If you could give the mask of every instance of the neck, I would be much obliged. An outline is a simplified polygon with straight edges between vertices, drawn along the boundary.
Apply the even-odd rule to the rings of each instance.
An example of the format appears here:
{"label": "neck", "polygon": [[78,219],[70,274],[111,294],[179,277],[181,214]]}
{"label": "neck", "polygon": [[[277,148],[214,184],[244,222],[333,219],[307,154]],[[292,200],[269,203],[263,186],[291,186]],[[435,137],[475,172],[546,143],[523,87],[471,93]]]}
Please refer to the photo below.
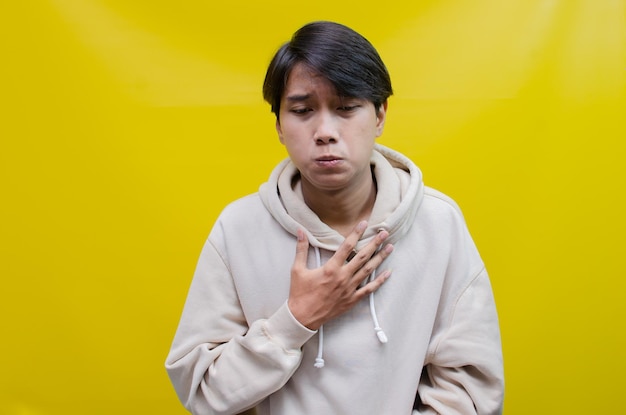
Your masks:
{"label": "neck", "polygon": [[346,237],[360,221],[369,219],[376,199],[376,184],[374,179],[370,177],[371,179],[363,183],[357,188],[348,188],[336,191],[324,191],[314,188],[305,181],[302,182],[302,190],[305,202],[310,209],[315,212],[322,221],[335,230]]}

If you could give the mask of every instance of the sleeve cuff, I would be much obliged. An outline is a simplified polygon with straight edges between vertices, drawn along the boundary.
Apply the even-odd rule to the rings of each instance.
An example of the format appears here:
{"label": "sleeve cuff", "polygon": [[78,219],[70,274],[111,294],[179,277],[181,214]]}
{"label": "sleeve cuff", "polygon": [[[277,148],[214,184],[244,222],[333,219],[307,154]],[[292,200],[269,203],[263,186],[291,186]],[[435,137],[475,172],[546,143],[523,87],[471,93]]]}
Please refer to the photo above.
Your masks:
{"label": "sleeve cuff", "polygon": [[300,349],[317,331],[309,329],[301,324],[292,314],[286,302],[265,322],[265,329],[266,333],[272,340],[281,345],[284,349],[289,350]]}

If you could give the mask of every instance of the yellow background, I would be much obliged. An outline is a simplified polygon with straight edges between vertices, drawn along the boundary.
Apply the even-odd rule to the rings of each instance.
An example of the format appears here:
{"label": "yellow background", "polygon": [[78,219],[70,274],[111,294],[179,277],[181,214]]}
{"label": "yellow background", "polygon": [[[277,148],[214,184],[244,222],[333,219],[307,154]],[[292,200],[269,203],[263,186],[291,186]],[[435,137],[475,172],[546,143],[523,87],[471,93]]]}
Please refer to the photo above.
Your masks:
{"label": "yellow background", "polygon": [[320,19],[339,20],[366,35],[378,49],[390,69],[396,93],[390,101],[386,131],[380,142],[406,153],[422,167],[426,182],[458,200],[491,274],[501,321],[507,384],[505,414],[616,414],[623,406],[625,287],[625,184],[626,40],[624,0],[423,0],[412,2],[257,2],[81,0],[3,1],[0,7],[0,178],[0,317],[0,415],[184,414],[162,368],[201,246],[218,212],[232,199],[254,191],[285,153],[275,136],[273,117],[260,92],[264,71],[274,50],[305,22]]}

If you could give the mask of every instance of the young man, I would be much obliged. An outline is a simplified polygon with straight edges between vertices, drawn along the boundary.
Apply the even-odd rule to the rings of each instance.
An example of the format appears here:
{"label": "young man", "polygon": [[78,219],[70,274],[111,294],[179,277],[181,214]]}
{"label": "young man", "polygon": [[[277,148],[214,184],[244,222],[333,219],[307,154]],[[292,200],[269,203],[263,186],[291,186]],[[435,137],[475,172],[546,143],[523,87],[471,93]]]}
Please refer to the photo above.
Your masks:
{"label": "young man", "polygon": [[249,410],[260,415],[344,414],[373,415],[446,414],[498,414],[502,411],[503,373],[498,321],[488,276],[456,204],[446,196],[423,185],[419,169],[406,157],[374,142],[382,134],[392,88],[387,70],[374,48],[365,38],[345,26],[329,22],[315,22],[301,28],[275,55],[267,71],[263,92],[276,116],[276,130],[290,157],[277,166],[259,192],[234,202],[223,211],[203,248],[166,366],[181,402],[194,414],[236,414]]}

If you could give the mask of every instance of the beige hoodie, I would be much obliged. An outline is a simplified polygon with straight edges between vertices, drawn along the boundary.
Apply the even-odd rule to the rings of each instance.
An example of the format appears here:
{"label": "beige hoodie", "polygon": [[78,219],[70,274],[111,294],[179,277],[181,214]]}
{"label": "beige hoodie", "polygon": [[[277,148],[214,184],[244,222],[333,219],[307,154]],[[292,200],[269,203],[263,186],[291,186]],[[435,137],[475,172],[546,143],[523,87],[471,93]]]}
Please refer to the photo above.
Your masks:
{"label": "beige hoodie", "polygon": [[277,166],[259,192],[231,203],[220,215],[201,253],[175,338],[165,364],[180,400],[194,414],[236,414],[251,409],[259,415],[402,415],[417,414],[501,414],[503,398],[503,368],[497,315],[488,276],[456,204],[451,199],[423,185],[419,169],[403,155],[378,145],[371,160],[378,187],[377,199],[361,246],[383,228],[390,233],[388,241],[394,244],[394,252],[379,268],[394,270],[391,278],[374,294],[314,332],[295,321],[286,304],[298,228],[305,227],[311,245],[310,268],[327,262],[344,238],[326,225],[305,205],[299,191],[298,172],[288,159]]}

